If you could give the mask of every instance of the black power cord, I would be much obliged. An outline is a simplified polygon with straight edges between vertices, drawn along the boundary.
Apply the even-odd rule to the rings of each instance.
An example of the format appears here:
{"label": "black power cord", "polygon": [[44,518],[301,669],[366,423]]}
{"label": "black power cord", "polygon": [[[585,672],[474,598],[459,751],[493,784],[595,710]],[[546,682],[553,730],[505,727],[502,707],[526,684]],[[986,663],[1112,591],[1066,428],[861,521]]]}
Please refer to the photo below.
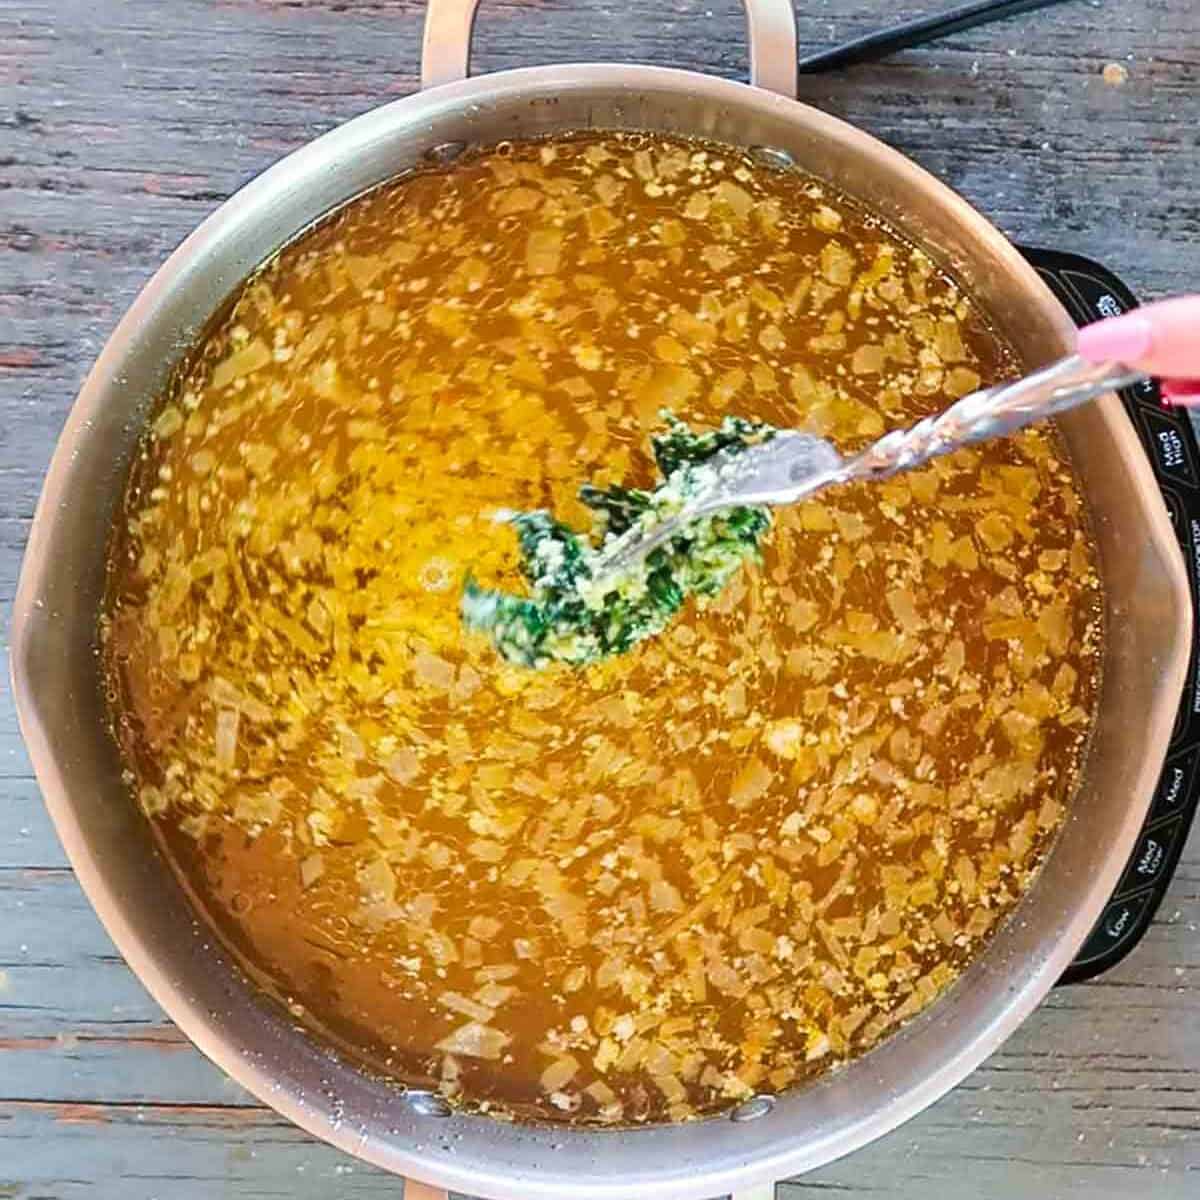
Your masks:
{"label": "black power cord", "polygon": [[797,67],[801,74],[813,74],[877,60],[904,49],[910,48],[995,21],[1061,3],[1066,0],[976,0],[943,13],[914,19],[853,40],[836,47],[801,58]]}

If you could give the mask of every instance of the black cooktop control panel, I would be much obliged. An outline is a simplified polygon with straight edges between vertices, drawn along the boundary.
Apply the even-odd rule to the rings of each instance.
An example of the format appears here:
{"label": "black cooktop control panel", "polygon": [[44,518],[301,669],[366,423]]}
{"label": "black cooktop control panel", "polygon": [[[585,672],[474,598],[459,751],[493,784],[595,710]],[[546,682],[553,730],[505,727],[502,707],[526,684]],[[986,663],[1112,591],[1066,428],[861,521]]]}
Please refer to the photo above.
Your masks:
{"label": "black cooktop control panel", "polygon": [[[1189,675],[1165,761],[1149,814],[1115,893],[1080,952],[1060,982],[1075,982],[1097,975],[1120,961],[1138,942],[1150,924],[1176,866],[1198,805],[1197,779],[1200,756],[1200,687],[1196,638],[1194,634]],[[1200,600],[1200,451],[1189,418],[1183,411],[1163,406],[1157,384],[1149,382],[1121,391],[1121,399],[1147,453],[1189,569],[1193,601]],[[1126,286],[1103,267],[1083,257],[1049,250],[1022,248],[1024,254],[1079,325],[1124,313],[1139,303]]]}

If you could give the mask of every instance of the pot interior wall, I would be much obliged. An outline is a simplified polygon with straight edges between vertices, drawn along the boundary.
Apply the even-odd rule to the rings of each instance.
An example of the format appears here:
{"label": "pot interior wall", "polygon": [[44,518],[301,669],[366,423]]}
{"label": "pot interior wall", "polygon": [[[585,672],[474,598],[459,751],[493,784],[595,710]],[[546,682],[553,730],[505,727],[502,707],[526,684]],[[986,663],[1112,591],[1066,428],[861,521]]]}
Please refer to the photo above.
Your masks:
{"label": "pot interior wall", "polygon": [[513,1197],[711,1196],[751,1177],[772,1178],[827,1161],[892,1127],[939,1096],[1006,1035],[1066,965],[1114,883],[1150,796],[1145,756],[1165,748],[1188,627],[1180,612],[1179,569],[1147,529],[1157,497],[1133,467],[1116,402],[1073,413],[1062,426],[1091,504],[1107,588],[1109,628],[1101,716],[1075,812],[1033,892],[951,994],[881,1047],[829,1078],[782,1098],[769,1115],[746,1125],[723,1121],[625,1134],[549,1132],[457,1116],[441,1120],[417,1115],[388,1087],[335,1058],[258,997],[192,914],[129,801],[104,716],[96,663],[96,617],[102,592],[104,548],[144,413],[193,337],[244,276],[300,230],[347,199],[419,163],[432,146],[458,142],[474,144],[588,127],[660,129],[785,150],[804,168],[871,204],[950,267],[1028,362],[1048,361],[1066,347],[1070,324],[1015,253],[963,204],[861,134],[781,98],[682,73],[633,68],[546,68],[471,81],[377,110],[307,147],[260,178],[198,230],[140,298],[97,365],[64,434],[44,495],[23,576],[14,649],[19,705],[44,791],[81,880],[130,963],[185,1031],[239,1080],[301,1124],[376,1163],[478,1194]]}

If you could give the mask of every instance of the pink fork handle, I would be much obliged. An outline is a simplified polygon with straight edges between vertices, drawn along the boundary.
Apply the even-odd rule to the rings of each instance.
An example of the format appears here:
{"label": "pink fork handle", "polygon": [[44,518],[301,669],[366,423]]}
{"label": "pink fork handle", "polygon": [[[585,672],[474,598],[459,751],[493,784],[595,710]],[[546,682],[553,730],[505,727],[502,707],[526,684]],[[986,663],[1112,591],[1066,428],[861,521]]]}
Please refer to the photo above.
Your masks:
{"label": "pink fork handle", "polygon": [[1189,295],[1145,306],[1124,315],[1090,325],[1079,331],[1078,354],[1093,362],[1117,361],[1170,381],[1194,381],[1200,379],[1200,295]]}
{"label": "pink fork handle", "polygon": [[1163,382],[1162,389],[1164,398],[1174,403],[1191,406],[1200,406],[1200,377],[1185,379],[1171,379]]}

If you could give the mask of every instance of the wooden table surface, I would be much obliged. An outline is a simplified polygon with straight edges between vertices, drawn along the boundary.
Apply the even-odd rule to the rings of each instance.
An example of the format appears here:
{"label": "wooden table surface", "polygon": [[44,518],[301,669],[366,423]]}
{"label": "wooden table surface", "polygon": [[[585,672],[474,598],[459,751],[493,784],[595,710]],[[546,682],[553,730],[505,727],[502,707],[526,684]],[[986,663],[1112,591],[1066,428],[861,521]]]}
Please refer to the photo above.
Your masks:
{"label": "wooden table surface", "polygon": [[[0,0],[0,629],[6,622],[31,514],[56,435],[83,376],[125,307],[181,237],[248,178],[313,136],[370,107],[414,90],[422,14],[420,0]],[[399,1194],[396,1180],[313,1141],[241,1091],[192,1049],[134,979],[89,910],[51,829],[18,734],[6,677],[0,685],[0,1197],[196,1200],[281,1195],[337,1200]],[[1015,238],[1090,254],[1105,261],[1146,297],[1200,286],[1200,7],[1195,0],[1077,0],[874,66],[802,81],[802,96],[879,134],[950,182]],[[899,1131],[841,1162],[779,1188],[785,1198],[820,1191],[894,1198],[1185,1200],[1200,1198],[1200,834],[1196,831],[1153,927],[1134,955],[1104,979],[1055,992],[1007,1045],[949,1096]],[[480,70],[560,60],[638,60],[742,76],[746,47],[738,0],[495,0],[483,6],[474,65]],[[800,44],[816,49],[922,8],[921,0],[805,0]],[[1113,62],[1129,74],[1116,86],[1101,73]]]}

